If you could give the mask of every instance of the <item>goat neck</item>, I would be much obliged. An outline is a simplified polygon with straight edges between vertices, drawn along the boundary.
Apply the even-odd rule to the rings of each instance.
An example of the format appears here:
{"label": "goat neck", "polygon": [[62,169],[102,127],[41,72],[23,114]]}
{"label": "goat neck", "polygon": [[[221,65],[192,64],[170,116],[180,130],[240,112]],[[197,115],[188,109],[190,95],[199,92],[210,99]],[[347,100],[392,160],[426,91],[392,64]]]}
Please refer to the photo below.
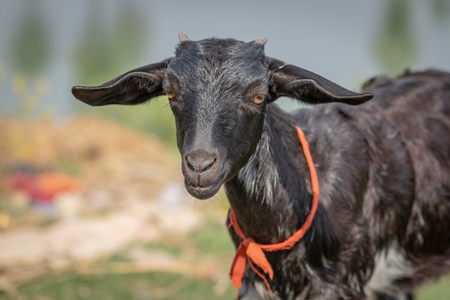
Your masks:
{"label": "goat neck", "polygon": [[240,171],[237,176],[227,183],[225,187],[230,203],[236,215],[237,220],[245,232],[259,243],[276,243],[284,240],[294,233],[303,223],[306,218],[311,207],[311,195],[309,173],[296,132],[294,121],[274,105],[270,105],[267,109],[267,114],[262,134],[255,151],[247,163]]}

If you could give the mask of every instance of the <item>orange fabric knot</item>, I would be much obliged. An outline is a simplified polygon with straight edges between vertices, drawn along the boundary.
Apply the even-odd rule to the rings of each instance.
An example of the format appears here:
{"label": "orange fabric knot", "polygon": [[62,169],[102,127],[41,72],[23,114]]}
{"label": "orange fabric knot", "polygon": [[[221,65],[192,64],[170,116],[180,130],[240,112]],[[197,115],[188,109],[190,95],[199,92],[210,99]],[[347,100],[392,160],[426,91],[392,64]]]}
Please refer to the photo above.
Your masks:
{"label": "orange fabric knot", "polygon": [[273,270],[264,253],[259,244],[255,243],[252,238],[246,238],[239,246],[236,253],[232,266],[230,273],[230,277],[233,285],[238,289],[242,286],[242,280],[244,273],[246,265],[247,259],[249,259],[255,264],[260,267],[263,271],[269,275],[270,279],[274,278],[273,277]]}
{"label": "orange fabric knot", "polygon": [[229,229],[232,225],[237,235],[243,240],[238,247],[230,271],[230,278],[233,285],[237,290],[242,286],[242,282],[247,262],[251,268],[264,282],[269,291],[272,292],[269,282],[264,275],[260,273],[254,265],[258,266],[266,275],[267,273],[272,280],[274,272],[263,251],[274,251],[287,250],[293,247],[304,235],[310,227],[318,207],[319,187],[317,175],[307,141],[302,130],[298,127],[296,127],[297,132],[310,173],[312,189],[312,202],[310,212],[302,226],[294,234],[284,241],[276,244],[258,244],[251,238],[246,236],[237,221],[233,210],[230,208],[229,217],[230,220]]}
{"label": "orange fabric knot", "polygon": [[246,240],[245,238],[241,244],[242,246],[247,247],[248,247],[251,242],[253,242],[253,239],[251,238],[246,238]]}

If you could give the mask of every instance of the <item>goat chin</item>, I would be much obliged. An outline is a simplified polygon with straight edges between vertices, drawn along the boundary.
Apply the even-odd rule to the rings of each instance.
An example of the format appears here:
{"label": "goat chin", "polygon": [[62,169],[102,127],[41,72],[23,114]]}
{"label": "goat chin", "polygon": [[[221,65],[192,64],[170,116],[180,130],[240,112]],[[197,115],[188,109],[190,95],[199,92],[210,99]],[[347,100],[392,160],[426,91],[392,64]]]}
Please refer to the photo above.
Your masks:
{"label": "goat chin", "polygon": [[185,186],[190,195],[198,199],[199,200],[206,200],[211,198],[217,194],[221,187],[221,184],[217,184],[210,186],[205,187],[199,186],[194,186],[190,184],[186,184]]}
{"label": "goat chin", "polygon": [[212,178],[209,183],[202,182],[196,181],[198,182],[193,182],[189,179],[185,177],[185,187],[189,194],[194,197],[200,200],[205,200],[210,198],[217,194],[221,187],[223,183],[223,176],[217,175],[217,178]]}

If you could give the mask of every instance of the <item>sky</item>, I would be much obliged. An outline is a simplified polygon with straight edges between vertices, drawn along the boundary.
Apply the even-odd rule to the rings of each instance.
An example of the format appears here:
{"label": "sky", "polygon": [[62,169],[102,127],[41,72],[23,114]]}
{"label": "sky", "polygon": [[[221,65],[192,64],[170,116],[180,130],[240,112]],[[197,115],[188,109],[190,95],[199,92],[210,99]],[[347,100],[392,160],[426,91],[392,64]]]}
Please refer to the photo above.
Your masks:
{"label": "sky", "polygon": [[[264,36],[268,38],[265,54],[315,72],[350,89],[357,90],[364,80],[384,72],[374,52],[377,45],[377,38],[386,19],[386,8],[390,0],[371,1],[367,0],[317,1],[253,1],[239,0],[217,1],[196,0],[190,1],[166,1],[72,0],[63,1],[53,0],[0,0],[0,113],[9,111],[16,101],[11,87],[15,77],[20,72],[11,61],[11,44],[19,26],[30,10],[37,10],[44,20],[52,48],[50,61],[40,73],[51,82],[51,91],[43,97],[42,105],[51,107],[57,114],[70,115],[73,111],[72,102],[76,101],[69,92],[72,85],[83,84],[83,78],[77,78],[73,63],[73,55],[90,15],[113,29],[118,12],[131,5],[145,28],[142,43],[127,47],[142,47],[146,50],[139,57],[124,64],[120,72],[142,65],[158,61],[171,56],[178,41],[177,33],[182,31],[194,40],[210,37],[231,37],[248,42]],[[450,71],[450,22],[448,17],[439,21],[428,3],[435,2],[450,3],[448,0],[405,0],[411,2],[410,21],[416,44],[416,56],[409,68],[414,69],[437,68]]]}

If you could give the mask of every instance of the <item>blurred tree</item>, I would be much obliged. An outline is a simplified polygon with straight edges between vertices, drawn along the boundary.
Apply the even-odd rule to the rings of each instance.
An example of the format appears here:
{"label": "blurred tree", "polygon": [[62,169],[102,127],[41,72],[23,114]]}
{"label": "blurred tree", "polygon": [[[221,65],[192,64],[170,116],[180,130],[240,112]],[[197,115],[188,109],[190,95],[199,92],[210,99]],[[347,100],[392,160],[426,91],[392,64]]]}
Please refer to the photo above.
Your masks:
{"label": "blurred tree", "polygon": [[119,12],[117,19],[113,21],[114,26],[109,26],[105,21],[103,10],[104,4],[99,1],[87,1],[88,9],[88,17],[82,36],[75,53],[74,58],[75,70],[77,70],[80,81],[84,84],[97,84],[119,74],[125,72],[124,67],[139,59],[145,49],[146,33],[146,24],[136,6],[127,2]]}
{"label": "blurred tree", "polygon": [[23,117],[27,117],[34,116],[41,101],[48,94],[51,89],[49,81],[43,74],[46,67],[50,62],[53,48],[50,32],[47,27],[46,20],[39,2],[33,1],[22,1],[21,6],[24,16],[18,19],[18,24],[13,29],[12,41],[8,43],[9,49],[9,56],[11,59],[11,66],[15,73],[11,79],[11,88],[16,98],[13,106],[14,113]]}
{"label": "blurred tree", "polygon": [[139,59],[145,53],[147,36],[146,24],[138,10],[136,9],[137,5],[130,5],[129,1],[125,2],[120,2],[121,6],[117,21],[113,29],[112,42],[112,48],[115,54],[117,60],[116,63],[122,73],[124,68],[128,68],[130,64]]}
{"label": "blurred tree", "polygon": [[16,32],[13,36],[13,40],[11,44],[10,55],[14,67],[21,72],[34,75],[42,71],[44,67],[48,64],[51,57],[51,40],[45,26],[44,18],[40,12],[39,2],[33,1],[28,1],[22,4],[25,12],[24,17],[18,20],[18,24],[16,27]]}
{"label": "blurred tree", "polygon": [[401,72],[406,68],[411,66],[418,56],[418,46],[417,37],[414,35],[410,20],[411,12],[411,7],[414,2],[407,0],[391,0],[387,2],[385,17],[380,28],[381,30],[375,40],[376,44],[374,48],[376,57],[385,72],[391,75],[395,75]]}
{"label": "blurred tree", "polygon": [[[140,11],[136,2],[126,2],[120,3],[119,13],[110,26],[104,21],[103,4],[99,1],[88,2],[89,15],[82,36],[75,53],[74,58],[75,69],[78,73],[80,83],[86,85],[96,85],[109,80],[131,69],[130,65],[139,60],[146,50],[147,34],[147,28],[146,21]],[[101,114],[114,119],[133,128],[154,133],[170,145],[175,145],[175,124],[166,97],[161,97],[152,101],[152,106],[145,109],[141,107],[111,106],[104,107],[95,111]]]}
{"label": "blurred tree", "polygon": [[391,75],[395,75],[402,72],[408,67],[412,67],[419,57],[420,50],[417,33],[414,29],[411,21],[413,9],[419,5],[429,6],[434,20],[440,25],[446,24],[450,15],[450,0],[433,0],[421,2],[417,0],[416,1],[406,0],[391,0],[386,2],[386,6],[384,18],[381,23],[380,31],[375,39],[375,56],[382,67],[383,71]]}
{"label": "blurred tree", "polygon": [[445,22],[450,14],[450,1],[448,0],[431,0],[429,3],[431,4],[434,16],[435,16],[437,21],[441,22]]}
{"label": "blurred tree", "polygon": [[111,49],[109,40],[109,36],[111,33],[101,17],[102,4],[100,1],[86,2],[88,9],[87,20],[84,27],[81,39],[78,43],[75,51],[74,60],[75,69],[81,82],[85,84],[95,84],[109,77],[114,71],[114,49]]}

